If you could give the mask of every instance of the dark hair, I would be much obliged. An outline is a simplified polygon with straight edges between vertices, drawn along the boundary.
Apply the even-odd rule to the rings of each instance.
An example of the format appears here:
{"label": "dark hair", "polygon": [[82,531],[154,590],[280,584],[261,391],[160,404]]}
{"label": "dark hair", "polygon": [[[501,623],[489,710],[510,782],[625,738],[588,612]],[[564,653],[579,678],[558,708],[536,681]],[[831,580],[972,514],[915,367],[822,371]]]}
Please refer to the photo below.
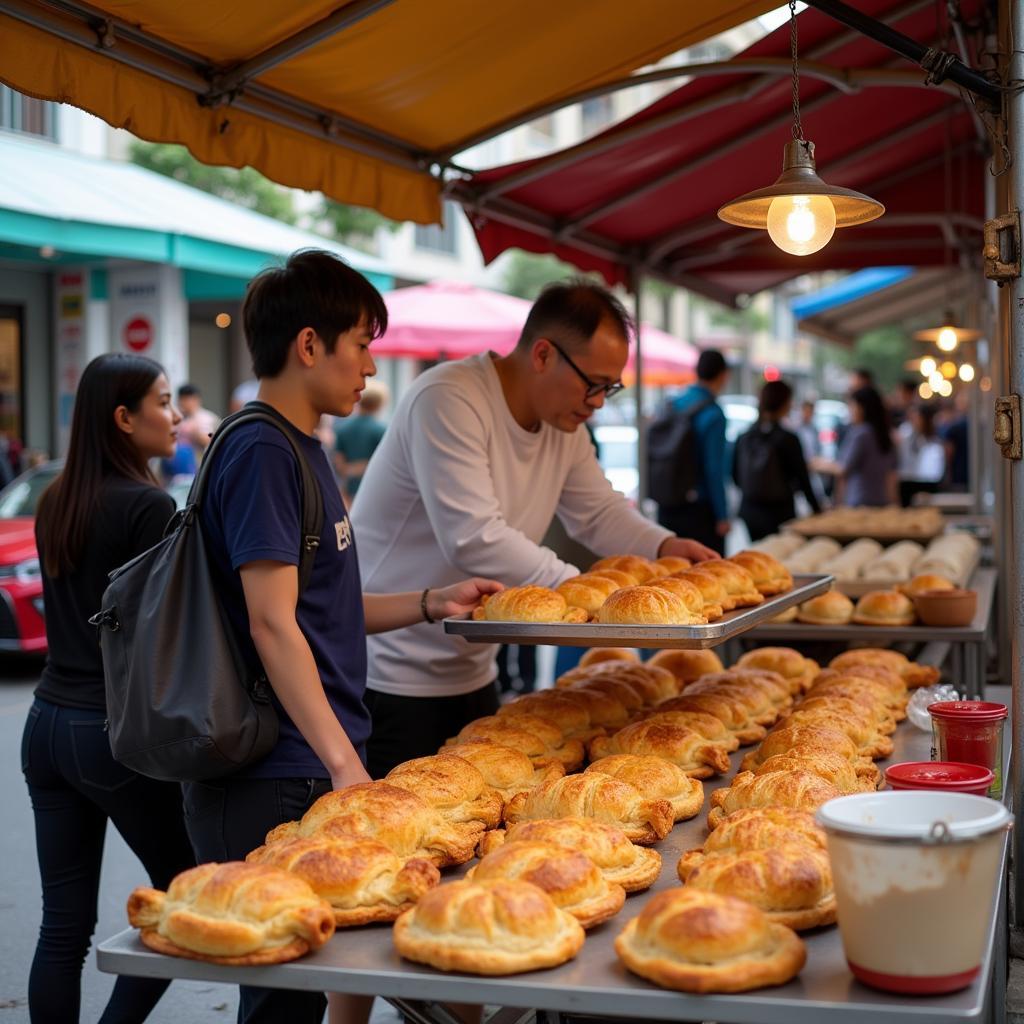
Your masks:
{"label": "dark hair", "polygon": [[914,408],[921,420],[921,433],[924,437],[929,438],[936,436],[935,420],[936,416],[940,410],[938,406],[926,404],[919,404]]}
{"label": "dark hair", "polygon": [[759,402],[759,413],[760,417],[777,416],[792,399],[793,395],[793,389],[789,384],[781,380],[765,382],[760,393]]}
{"label": "dark hair", "polygon": [[716,379],[728,370],[728,365],[723,355],[716,349],[706,349],[701,352],[697,362],[696,371],[698,380],[708,382]]}
{"label": "dark hair", "polygon": [[41,496],[36,517],[36,531],[43,547],[45,573],[51,577],[74,570],[83,548],[90,524],[96,512],[104,480],[113,475],[156,485],[145,458],[115,422],[114,413],[120,405],[135,413],[158,376],[164,372],[160,364],[144,356],[125,353],[110,353],[96,357],[86,367],[78,384],[72,417],[68,449],[62,471]]}
{"label": "dark hair", "polygon": [[901,379],[899,386],[902,391],[916,393],[918,389],[918,381],[913,378],[908,377]]}
{"label": "dark hair", "polygon": [[587,344],[602,322],[609,319],[628,345],[635,334],[635,325],[622,303],[607,289],[588,280],[576,278],[566,282],[558,282],[545,287],[531,308],[517,343],[517,348],[528,348],[538,339],[556,333],[560,336],[551,340],[565,341],[574,346]]}
{"label": "dark hair", "polygon": [[889,415],[885,405],[878,391],[872,387],[863,387],[853,391],[849,398],[860,406],[864,414],[864,419],[873,431],[879,450],[886,453],[892,450],[893,446]]}
{"label": "dark hair", "polygon": [[201,390],[195,385],[190,383],[184,383],[177,390],[177,396],[179,399],[185,397],[201,397]]}
{"label": "dark hair", "polygon": [[243,304],[242,313],[246,341],[252,357],[254,375],[258,378],[275,377],[284,369],[290,344],[303,329],[312,328],[322,340],[328,353],[333,353],[339,335],[356,327],[365,318],[373,338],[381,337],[387,326],[387,309],[379,292],[368,280],[338,257],[326,250],[308,249],[293,253],[283,266],[264,270],[250,281]]}
{"label": "dark hair", "polygon": [[861,378],[868,383],[864,386],[869,386],[873,387],[875,378],[873,370],[863,367],[859,367],[852,370],[853,375]]}

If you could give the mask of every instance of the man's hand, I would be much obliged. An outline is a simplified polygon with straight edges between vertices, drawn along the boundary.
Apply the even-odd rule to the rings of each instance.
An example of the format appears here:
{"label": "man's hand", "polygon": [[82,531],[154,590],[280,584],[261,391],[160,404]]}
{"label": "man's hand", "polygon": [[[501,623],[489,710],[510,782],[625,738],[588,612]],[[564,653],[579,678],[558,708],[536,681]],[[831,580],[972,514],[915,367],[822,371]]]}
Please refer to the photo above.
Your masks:
{"label": "man's hand", "polygon": [[483,596],[496,593],[505,588],[497,581],[480,578],[472,578],[444,588],[432,589],[427,594],[427,610],[431,618],[436,621],[449,617],[465,616],[471,614]]}
{"label": "man's hand", "polygon": [[339,790],[354,785],[372,781],[362,764],[357,759],[353,764],[331,774],[332,790]]}
{"label": "man's hand", "polygon": [[686,558],[693,562],[698,562],[719,559],[720,555],[712,549],[694,540],[676,537],[669,537],[661,545],[658,552],[658,556],[674,556]]}
{"label": "man's hand", "polygon": [[728,520],[722,520],[717,522],[716,523],[716,532],[719,536],[723,537],[727,536],[731,528],[731,522]]}

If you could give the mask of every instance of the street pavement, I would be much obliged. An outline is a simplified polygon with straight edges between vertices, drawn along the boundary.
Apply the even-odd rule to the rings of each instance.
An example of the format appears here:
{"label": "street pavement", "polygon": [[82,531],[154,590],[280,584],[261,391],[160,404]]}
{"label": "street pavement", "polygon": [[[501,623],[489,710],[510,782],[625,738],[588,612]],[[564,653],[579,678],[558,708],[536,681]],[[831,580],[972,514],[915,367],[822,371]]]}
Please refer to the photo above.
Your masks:
{"label": "street pavement", "polygon": [[[20,743],[23,726],[42,663],[0,654],[0,866],[0,1024],[27,1024],[29,1018],[27,1003],[27,980],[39,927],[41,902],[31,808],[20,767]],[[227,1024],[236,1020],[237,989],[233,986],[175,980],[148,1019],[151,1024]],[[140,864],[113,827],[108,829],[101,884],[96,941],[101,941],[126,928],[125,901],[133,886],[149,883]],[[90,952],[83,972],[81,1022],[97,1022],[113,985],[113,976],[101,973],[96,967],[94,950]],[[371,1024],[387,1024],[398,1019],[391,1009],[378,1000]]]}

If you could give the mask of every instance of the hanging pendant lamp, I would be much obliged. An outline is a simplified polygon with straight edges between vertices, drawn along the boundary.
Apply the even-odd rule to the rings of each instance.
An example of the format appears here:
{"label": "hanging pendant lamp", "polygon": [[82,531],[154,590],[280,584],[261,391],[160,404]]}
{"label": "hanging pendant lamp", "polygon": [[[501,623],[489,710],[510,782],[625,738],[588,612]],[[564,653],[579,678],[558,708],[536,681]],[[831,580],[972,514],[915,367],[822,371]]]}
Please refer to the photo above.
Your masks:
{"label": "hanging pendant lamp", "polygon": [[781,249],[793,255],[808,255],[825,247],[836,229],[867,223],[884,214],[884,205],[857,191],[827,184],[816,173],[813,143],[804,138],[799,107],[799,84],[795,0],[790,0],[791,51],[792,65],[793,139],[785,146],[782,173],[773,185],[747,193],[722,206],[717,213],[721,220],[740,227],[767,230],[773,242]]}
{"label": "hanging pendant lamp", "polygon": [[943,321],[941,326],[915,332],[914,336],[916,340],[936,343],[939,349],[944,352],[953,352],[961,342],[977,341],[982,335],[982,331],[965,328],[957,325],[957,319],[951,310],[946,310]]}

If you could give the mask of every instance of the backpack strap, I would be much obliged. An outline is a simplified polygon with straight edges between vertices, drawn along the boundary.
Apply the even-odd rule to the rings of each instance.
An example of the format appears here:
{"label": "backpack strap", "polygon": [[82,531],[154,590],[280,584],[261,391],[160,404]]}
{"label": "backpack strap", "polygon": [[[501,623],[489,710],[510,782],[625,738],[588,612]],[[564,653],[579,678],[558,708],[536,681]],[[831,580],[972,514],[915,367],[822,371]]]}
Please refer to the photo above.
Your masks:
{"label": "backpack strap", "polygon": [[243,424],[254,422],[267,422],[277,427],[289,443],[298,463],[302,491],[301,510],[301,533],[298,570],[300,595],[306,588],[310,579],[323,527],[324,515],[323,498],[318,481],[306,456],[294,435],[296,428],[273,407],[263,402],[255,401],[225,418],[218,427],[205,454],[188,496],[186,514],[196,515],[205,496],[214,456],[226,436]]}

